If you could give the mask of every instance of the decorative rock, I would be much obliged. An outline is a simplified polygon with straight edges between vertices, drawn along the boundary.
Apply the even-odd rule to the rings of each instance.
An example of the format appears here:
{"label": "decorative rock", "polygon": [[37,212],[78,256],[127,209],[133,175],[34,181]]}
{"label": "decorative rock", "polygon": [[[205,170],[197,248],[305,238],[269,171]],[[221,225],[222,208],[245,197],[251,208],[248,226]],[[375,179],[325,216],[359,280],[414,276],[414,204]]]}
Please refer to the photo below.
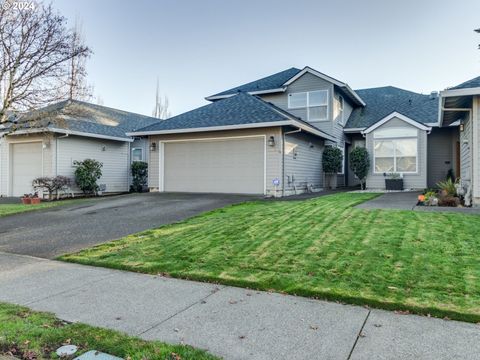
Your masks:
{"label": "decorative rock", "polygon": [[78,347],[74,345],[66,345],[61,347],[56,350],[56,354],[60,357],[64,357],[73,355],[74,354],[78,351]]}

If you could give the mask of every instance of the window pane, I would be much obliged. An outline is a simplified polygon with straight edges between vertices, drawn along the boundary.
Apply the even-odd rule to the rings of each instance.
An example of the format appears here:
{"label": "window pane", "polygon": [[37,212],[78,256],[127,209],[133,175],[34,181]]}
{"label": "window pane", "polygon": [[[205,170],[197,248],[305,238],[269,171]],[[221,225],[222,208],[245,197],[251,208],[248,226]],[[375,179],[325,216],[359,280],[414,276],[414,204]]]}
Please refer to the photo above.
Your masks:
{"label": "window pane", "polygon": [[392,141],[375,141],[374,151],[375,157],[392,157],[393,159],[394,153],[394,146]]}
{"label": "window pane", "polygon": [[394,159],[393,157],[389,158],[380,158],[376,157],[375,160],[375,172],[381,173],[382,172],[394,172]]}
{"label": "window pane", "polygon": [[415,157],[417,152],[417,139],[404,139],[400,140],[395,140],[396,146],[396,156],[398,157],[407,156],[411,156]]}
{"label": "window pane", "polygon": [[141,161],[143,160],[142,153],[142,149],[132,149],[132,161]]}
{"label": "window pane", "polygon": [[397,157],[397,172],[415,172],[416,170],[416,157]]}
{"label": "window pane", "polygon": [[416,137],[417,135],[417,129],[411,128],[398,127],[396,128],[391,128],[375,130],[374,133],[374,138],[383,138],[404,137]]}
{"label": "window pane", "polygon": [[315,91],[309,92],[309,106],[314,106],[327,105],[328,90],[322,90],[320,91]]}
{"label": "window pane", "polygon": [[295,108],[306,107],[307,105],[307,93],[291,93],[293,94],[289,94],[289,108]]}
{"label": "window pane", "polygon": [[312,121],[319,120],[326,120],[327,118],[327,106],[322,106],[318,107],[311,107],[307,110],[309,110],[308,120]]}

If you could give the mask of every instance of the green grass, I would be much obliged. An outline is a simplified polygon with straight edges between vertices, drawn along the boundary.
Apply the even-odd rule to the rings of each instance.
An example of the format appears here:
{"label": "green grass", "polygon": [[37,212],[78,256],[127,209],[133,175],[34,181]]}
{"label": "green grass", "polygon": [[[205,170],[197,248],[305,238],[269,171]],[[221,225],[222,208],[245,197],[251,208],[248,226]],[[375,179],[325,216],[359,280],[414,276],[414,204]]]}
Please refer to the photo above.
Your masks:
{"label": "green grass", "polygon": [[8,304],[0,303],[0,354],[11,352],[17,357],[24,359],[54,359],[59,357],[54,353],[56,349],[64,344],[70,343],[79,346],[79,351],[76,355],[91,350],[96,350],[108,353],[126,359],[136,360],[175,359],[194,359],[198,360],[217,359],[203,351],[187,346],[179,345],[170,345],[159,342],[151,342],[128,336],[115,331],[93,327],[82,324],[73,324],[62,322],[50,314],[30,311],[26,308]]}
{"label": "green grass", "polygon": [[43,202],[39,204],[35,205],[24,205],[20,203],[16,204],[0,204],[0,217],[10,215],[26,212],[37,210],[47,209],[50,208],[62,205],[75,204],[76,202],[87,201],[90,199],[73,199],[71,200],[64,200],[48,202]]}
{"label": "green grass", "polygon": [[417,313],[475,322],[480,321],[480,216],[449,213],[437,213],[391,210],[363,210],[353,206],[377,196],[367,193],[341,193],[305,201],[261,201],[230,206],[178,223],[147,231],[60,258],[68,261],[153,274],[164,273],[177,277],[287,293],[395,310],[406,310]]}

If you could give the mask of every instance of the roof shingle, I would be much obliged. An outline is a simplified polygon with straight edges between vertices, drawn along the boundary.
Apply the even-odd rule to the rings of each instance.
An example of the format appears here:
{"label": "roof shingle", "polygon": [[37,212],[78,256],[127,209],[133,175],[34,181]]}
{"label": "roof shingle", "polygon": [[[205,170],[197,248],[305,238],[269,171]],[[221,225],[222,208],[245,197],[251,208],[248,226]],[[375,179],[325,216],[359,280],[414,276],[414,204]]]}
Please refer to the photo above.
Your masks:
{"label": "roof shingle", "polygon": [[464,82],[458,85],[448,89],[449,90],[464,89],[471,88],[475,88],[480,87],[480,76],[475,78],[474,78]]}
{"label": "roof shingle", "polygon": [[247,92],[261,91],[268,90],[276,89],[281,88],[283,84],[296,75],[302,70],[293,67],[292,68],[285,70],[263,78],[241,85],[219,93],[212,95],[206,98],[235,94],[240,91]]}
{"label": "roof shingle", "polygon": [[366,107],[354,109],[347,122],[345,128],[364,128],[369,127],[393,112],[398,112],[412,119],[421,123],[436,123],[438,120],[438,97],[433,97],[429,95],[424,95],[394,87],[388,86],[384,87],[356,90],[358,94],[366,103]]}

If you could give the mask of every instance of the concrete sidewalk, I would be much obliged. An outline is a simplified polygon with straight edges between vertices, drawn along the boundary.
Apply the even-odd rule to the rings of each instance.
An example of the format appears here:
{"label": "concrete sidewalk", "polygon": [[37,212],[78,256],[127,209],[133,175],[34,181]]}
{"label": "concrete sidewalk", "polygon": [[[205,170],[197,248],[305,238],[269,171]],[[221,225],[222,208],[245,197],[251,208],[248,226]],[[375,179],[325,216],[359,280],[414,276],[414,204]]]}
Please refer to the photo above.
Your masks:
{"label": "concrete sidewalk", "polygon": [[462,359],[478,359],[480,352],[480,326],[472,324],[408,315],[399,315],[389,312],[283,295],[222,286],[64,263],[24,256],[0,253],[0,301],[24,305],[36,310],[50,311],[66,321],[77,321],[118,330],[150,340],[154,339],[175,343],[181,342],[205,349],[226,359]]}

